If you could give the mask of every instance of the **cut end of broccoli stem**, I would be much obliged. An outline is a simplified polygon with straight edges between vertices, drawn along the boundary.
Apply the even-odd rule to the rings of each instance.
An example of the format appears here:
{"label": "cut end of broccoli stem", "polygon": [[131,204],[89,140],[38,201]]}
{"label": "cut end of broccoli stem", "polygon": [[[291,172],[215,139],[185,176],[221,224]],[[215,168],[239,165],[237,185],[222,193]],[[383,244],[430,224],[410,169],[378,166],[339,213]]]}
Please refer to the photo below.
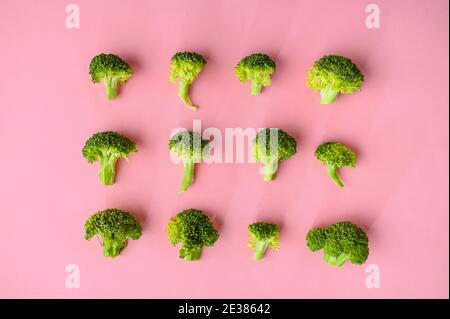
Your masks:
{"label": "cut end of broccoli stem", "polygon": [[183,81],[180,81],[178,95],[187,107],[195,111],[199,108],[193,104],[189,96],[189,92],[190,84]]}
{"label": "cut end of broccoli stem", "polygon": [[191,253],[187,255],[186,255],[184,259],[187,261],[196,261],[200,260],[201,254],[201,248],[196,248],[198,249],[193,249]]}
{"label": "cut end of broccoli stem", "polygon": [[343,188],[344,186],[338,175],[337,167],[332,165],[328,165],[327,168],[328,174],[331,179],[338,187]]}
{"label": "cut end of broccoli stem", "polygon": [[258,82],[252,81],[251,90],[251,94],[254,95],[258,95],[260,94],[262,89],[262,85],[257,83]]}
{"label": "cut end of broccoli stem", "polygon": [[321,104],[325,105],[334,103],[336,99],[339,94],[339,91],[335,91],[328,87],[326,87],[321,90],[320,89],[321,99]]}
{"label": "cut end of broccoli stem", "polygon": [[195,163],[191,161],[183,161],[184,172],[184,176],[181,184],[179,188],[178,193],[180,193],[184,192],[189,188],[193,181],[194,177],[194,171]]}
{"label": "cut end of broccoli stem", "polygon": [[114,184],[115,180],[115,166],[116,160],[104,163],[101,164],[101,165],[99,177],[101,182],[106,186],[109,186]]}
{"label": "cut end of broccoli stem", "polygon": [[111,242],[105,241],[104,241],[102,245],[103,247],[103,255],[106,257],[114,258],[120,255],[122,251],[126,248],[127,244],[127,241],[120,243],[112,241]]}
{"label": "cut end of broccoli stem", "polygon": [[273,181],[275,178],[278,166],[278,161],[269,161],[265,163],[264,168],[263,174],[264,178],[264,181],[269,182]]}
{"label": "cut end of broccoli stem", "polygon": [[117,96],[117,88],[118,82],[117,84],[117,79],[113,78],[105,78],[104,80],[105,88],[106,86],[107,96],[108,100],[112,100],[116,98]]}
{"label": "cut end of broccoli stem", "polygon": [[268,247],[269,243],[265,241],[260,241],[262,242],[257,242],[255,245],[255,251],[253,257],[254,260],[259,260],[263,258]]}

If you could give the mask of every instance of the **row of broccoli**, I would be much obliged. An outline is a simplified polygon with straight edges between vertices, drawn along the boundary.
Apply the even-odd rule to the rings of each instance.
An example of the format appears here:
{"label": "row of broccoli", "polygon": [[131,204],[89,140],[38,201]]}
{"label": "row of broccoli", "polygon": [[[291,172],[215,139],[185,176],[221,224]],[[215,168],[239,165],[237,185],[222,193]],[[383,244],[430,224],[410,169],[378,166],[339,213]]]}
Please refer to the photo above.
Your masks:
{"label": "row of broccoli", "polygon": [[[306,245],[313,252],[323,250],[323,260],[333,266],[341,267],[349,260],[352,264],[361,265],[366,261],[369,255],[368,238],[364,231],[356,225],[347,221],[341,221],[324,228],[313,228],[306,234]],[[198,209],[188,209],[179,213],[169,221],[167,228],[168,240],[173,245],[181,244],[178,256],[188,261],[195,261],[200,259],[203,247],[212,247],[219,238],[219,233],[208,216]],[[142,234],[142,225],[129,213],[119,209],[107,209],[98,212],[89,217],[85,224],[85,239],[89,240],[95,236],[99,237],[103,250],[103,256],[115,258],[126,248],[129,239],[138,240]],[[248,226],[249,241],[248,246],[254,250],[253,259],[258,260],[263,258],[268,248],[279,249],[279,225],[263,222],[256,222]]]}
{"label": "row of broccoli", "polygon": [[[339,94],[350,94],[361,89],[364,77],[356,65],[349,58],[333,55],[327,55],[316,61],[307,76],[307,86],[315,91],[319,90],[321,95],[321,104],[333,104]],[[90,63],[89,72],[94,83],[104,82],[108,99],[113,100],[117,95],[117,86],[126,82],[133,73],[132,68],[118,56],[113,54],[101,54],[94,57]],[[193,104],[189,96],[189,88],[205,66],[207,62],[201,55],[195,52],[178,52],[171,58],[170,81],[176,83],[179,79],[179,89],[178,94],[181,100],[192,110],[196,110],[197,106]],[[251,82],[251,94],[256,95],[261,93],[262,87],[271,86],[271,75],[276,71],[276,64],[267,54],[255,53],[241,59],[235,68],[235,74],[241,82]]]}
{"label": "row of broccoli", "polygon": [[[112,185],[115,180],[115,166],[118,159],[123,158],[127,160],[129,155],[138,151],[135,142],[125,136],[113,131],[106,131],[95,134],[86,141],[82,151],[83,155],[89,163],[98,161],[100,165],[100,181],[105,185]],[[275,178],[278,167],[280,161],[289,159],[296,153],[297,145],[296,140],[281,129],[267,128],[259,131],[252,143],[252,151],[255,161],[264,165],[263,177],[268,182]],[[177,133],[169,140],[169,150],[183,161],[184,175],[178,192],[185,192],[193,182],[195,165],[203,160],[208,156],[210,149],[209,140],[203,139],[200,133],[185,130]],[[344,167],[356,167],[356,155],[348,146],[335,142],[327,142],[318,146],[315,152],[316,158],[326,166],[330,178],[340,187],[344,186],[338,175],[338,169]]]}

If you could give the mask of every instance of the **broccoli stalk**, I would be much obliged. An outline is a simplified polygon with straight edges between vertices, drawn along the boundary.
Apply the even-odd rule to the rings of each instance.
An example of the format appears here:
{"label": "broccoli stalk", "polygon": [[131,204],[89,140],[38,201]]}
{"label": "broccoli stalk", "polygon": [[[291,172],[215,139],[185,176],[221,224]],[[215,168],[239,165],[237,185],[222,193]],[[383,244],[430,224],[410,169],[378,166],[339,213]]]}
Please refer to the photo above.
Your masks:
{"label": "broccoli stalk", "polygon": [[176,83],[178,78],[180,81],[178,95],[183,102],[188,107],[193,110],[197,110],[197,106],[193,104],[189,96],[189,91],[190,87],[193,82],[198,76],[207,62],[200,54],[193,52],[178,52],[172,57],[171,62],[171,67],[170,71],[169,78],[171,82]]}
{"label": "broccoli stalk", "polygon": [[276,225],[263,222],[258,222],[248,226],[248,232],[250,239],[248,244],[249,248],[254,248],[253,260],[259,260],[263,258],[266,251],[269,247],[273,249],[279,249],[279,227]]}
{"label": "broccoli stalk", "polygon": [[103,80],[107,93],[108,100],[114,100],[117,96],[117,89],[118,85],[126,82],[131,76],[133,72],[130,66],[118,56],[113,54],[101,54],[94,57],[91,61],[89,68],[89,72],[91,76],[91,80],[95,83],[99,83]]}
{"label": "broccoli stalk", "polygon": [[349,59],[341,56],[329,55],[330,56],[325,56],[316,61],[307,76],[307,87],[315,91],[320,90],[321,98],[321,104],[333,104],[339,94],[350,94],[361,89],[364,77],[356,65]]}
{"label": "broccoli stalk", "polygon": [[240,61],[235,68],[235,73],[238,78],[241,82],[251,81],[251,95],[259,95],[262,90],[262,86],[267,87],[271,85],[271,75],[275,72],[276,66],[274,61],[267,55],[260,53],[256,53],[243,58]]}
{"label": "broccoli stalk", "polygon": [[173,218],[169,222],[167,230],[169,242],[175,246],[180,243],[183,245],[179,251],[179,257],[187,261],[196,261],[200,259],[202,250],[205,247],[213,246],[219,237],[219,235],[208,217],[199,210],[193,209],[188,209],[179,213]]}
{"label": "broccoli stalk", "polygon": [[121,158],[128,160],[128,156],[133,153],[137,152],[136,145],[132,140],[116,132],[111,131],[101,132],[95,134],[86,141],[82,151],[83,155],[89,163],[93,163],[98,160],[100,164],[100,172],[99,177],[101,182],[105,185],[112,185],[115,181],[115,168],[117,160]]}
{"label": "broccoli stalk", "polygon": [[349,167],[356,167],[356,155],[353,150],[346,146],[342,144],[334,142],[328,142],[320,145],[316,148],[315,155],[316,159],[320,161],[327,166],[327,171],[330,178],[335,184],[341,188],[345,186],[340,179],[338,173],[338,168]]}
{"label": "broccoli stalk", "polygon": [[116,208],[100,211],[89,217],[84,226],[85,230],[85,239],[90,240],[93,236],[97,236],[100,240],[102,247],[104,256],[114,258],[120,255],[127,246],[128,244],[128,239],[138,240],[142,233],[142,227],[136,219],[129,213]]}
{"label": "broccoli stalk", "polygon": [[193,183],[194,177],[195,164],[200,162],[208,156],[209,148],[209,141],[202,139],[200,133],[187,131],[181,131],[172,137],[169,142],[169,150],[183,160],[183,164],[184,176],[178,191],[178,193],[185,192],[190,186]]}
{"label": "broccoli stalk", "polygon": [[368,242],[368,238],[365,232],[356,225],[350,222],[344,221],[333,224],[326,228],[315,228],[310,230],[306,237],[306,242],[309,249],[313,252],[323,250],[323,260],[332,266],[341,267],[349,260],[352,264],[361,265],[367,260],[369,253]]}
{"label": "broccoli stalk", "polygon": [[253,156],[256,162],[259,163],[264,164],[263,174],[265,182],[269,182],[275,179],[278,168],[279,161],[283,160],[287,160],[293,156],[296,152],[296,140],[281,129],[267,128],[266,129],[260,130],[255,138],[252,142],[253,152]]}

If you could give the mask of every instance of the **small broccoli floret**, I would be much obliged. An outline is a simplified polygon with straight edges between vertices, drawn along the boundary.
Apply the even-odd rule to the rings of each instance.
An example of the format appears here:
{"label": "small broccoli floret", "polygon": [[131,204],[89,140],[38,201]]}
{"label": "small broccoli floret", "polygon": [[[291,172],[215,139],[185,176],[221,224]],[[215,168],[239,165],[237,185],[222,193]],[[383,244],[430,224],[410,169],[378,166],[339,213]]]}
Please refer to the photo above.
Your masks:
{"label": "small broccoli floret", "polygon": [[106,88],[107,93],[107,97],[110,101],[117,97],[117,88],[118,84],[122,84],[126,82],[131,76],[133,72],[130,66],[118,56],[113,54],[101,54],[94,57],[91,61],[89,68],[89,73],[93,82],[96,83],[103,81]]}
{"label": "small broccoli floret", "polygon": [[325,56],[315,62],[313,67],[309,72],[307,78],[307,86],[315,91],[320,90],[321,98],[321,104],[330,104],[335,102],[335,100],[339,93],[346,94],[350,94],[361,89],[364,77],[356,65],[349,59],[341,56],[329,55],[330,56]]}
{"label": "small broccoli floret", "polygon": [[102,132],[96,133],[87,140],[83,148],[82,153],[89,163],[99,161],[100,165],[100,181],[105,185],[112,185],[115,180],[115,168],[116,162],[119,158],[123,158],[127,160],[129,155],[137,151],[135,142],[117,132],[109,131]]}
{"label": "small broccoli floret", "polygon": [[331,265],[341,267],[348,259],[352,264],[361,265],[367,260],[369,253],[368,242],[368,238],[365,232],[356,225],[350,222],[344,221],[333,224],[327,228],[315,228],[310,230],[306,237],[306,242],[309,249],[314,252],[323,249],[324,255],[324,261]]}
{"label": "small broccoli floret", "polygon": [[276,66],[274,61],[267,55],[259,53],[255,53],[257,54],[252,54],[244,58],[239,62],[235,68],[235,73],[239,80],[243,82],[251,81],[251,95],[259,95],[261,92],[263,86],[266,87],[271,85],[271,75],[275,72]]}
{"label": "small broccoli floret", "polygon": [[169,142],[169,150],[180,158],[182,159],[184,168],[184,176],[178,192],[185,192],[193,182],[195,163],[199,163],[209,155],[209,141],[202,138],[200,133],[196,132],[194,133],[190,131],[181,131],[172,137]]}
{"label": "small broccoli floret", "polygon": [[127,247],[128,239],[136,240],[140,238],[142,233],[142,228],[138,221],[129,213],[115,208],[100,211],[89,217],[84,226],[85,230],[85,239],[89,240],[95,235],[100,239],[103,250],[103,255],[106,257],[117,257]]}
{"label": "small broccoli floret", "polygon": [[180,79],[180,83],[179,88],[178,95],[181,99],[187,106],[193,110],[197,110],[197,106],[193,104],[189,96],[189,88],[193,82],[198,76],[207,62],[200,54],[193,52],[178,52],[172,57],[171,62],[171,67],[170,71],[169,78],[171,82],[176,83],[178,78]]}
{"label": "small broccoli floret", "polygon": [[169,240],[172,245],[183,244],[179,252],[179,257],[189,261],[195,261],[200,259],[202,248],[213,246],[219,237],[218,231],[214,227],[209,218],[199,210],[193,209],[188,209],[181,212],[175,217],[170,220],[167,231]]}
{"label": "small broccoli floret", "polygon": [[260,130],[255,138],[252,142],[253,150],[253,155],[256,162],[264,164],[264,180],[268,182],[274,180],[278,167],[279,160],[287,160],[296,154],[296,148],[297,144],[295,139],[282,130],[274,128],[265,128],[267,129]]}
{"label": "small broccoli floret", "polygon": [[279,228],[277,225],[263,222],[258,222],[248,226],[248,233],[250,238],[248,246],[255,250],[253,257],[256,261],[263,258],[268,247],[275,249],[275,250],[279,248]]}
{"label": "small broccoli floret", "polygon": [[356,154],[348,147],[339,143],[333,142],[328,142],[322,144],[318,146],[315,152],[315,155],[317,159],[327,166],[327,170],[330,177],[340,188],[344,187],[338,175],[338,169],[344,167],[356,167]]}

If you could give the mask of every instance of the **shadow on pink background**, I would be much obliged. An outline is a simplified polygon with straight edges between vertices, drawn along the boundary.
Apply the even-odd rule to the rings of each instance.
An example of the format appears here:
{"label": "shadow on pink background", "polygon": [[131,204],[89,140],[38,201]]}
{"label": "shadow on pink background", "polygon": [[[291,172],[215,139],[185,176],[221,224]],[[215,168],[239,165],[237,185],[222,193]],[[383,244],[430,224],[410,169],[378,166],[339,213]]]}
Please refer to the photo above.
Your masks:
{"label": "shadow on pink background", "polygon": [[[381,29],[365,28],[367,1],[132,1],[77,1],[81,15],[81,29],[66,29],[64,1],[0,1],[0,32],[2,64],[0,115],[2,220],[0,234],[4,240],[0,270],[0,297],[121,298],[209,298],[218,297],[249,298],[449,298],[448,135],[448,1],[376,1],[381,10]],[[277,179],[271,184],[264,183],[256,164],[219,164],[198,166],[195,183],[186,194],[176,195],[183,168],[170,162],[167,145],[170,132],[177,127],[191,128],[194,119],[201,119],[203,128],[259,128],[267,126],[282,128],[298,139],[298,155],[281,164]],[[355,221],[367,230],[370,240],[370,257],[364,266],[345,265],[341,270],[322,263],[322,254],[308,252],[304,239],[308,229],[345,219]],[[319,106],[319,96],[305,87],[305,76],[315,60],[326,54],[346,55],[359,65],[366,79],[361,93],[340,97],[335,105]],[[169,218],[181,210],[192,207],[202,209],[221,224],[219,241],[214,247],[204,249],[200,263],[188,263],[178,258],[178,249],[169,245],[164,231]],[[85,242],[82,227],[88,215],[111,206],[131,211],[143,224],[144,234],[139,241],[131,241],[121,257],[113,260],[103,258],[98,241]],[[80,153],[85,141],[94,131],[116,130],[136,140],[140,151],[118,165],[117,184],[107,188],[98,183],[98,165],[89,165]],[[169,58],[178,50],[194,50],[204,55],[209,62],[193,86],[191,98],[201,107],[196,113],[183,106],[177,96],[177,87],[168,81]],[[92,57],[101,52],[118,54],[131,64],[135,74],[120,90],[119,99],[108,103],[103,85],[91,84],[87,68]],[[234,75],[234,66],[241,57],[259,51],[268,53],[278,62],[272,85],[259,96],[250,96],[248,84],[241,84]],[[358,168],[342,170],[345,189],[338,189],[329,181],[324,167],[312,156],[317,144],[331,139],[343,142],[358,150]],[[247,246],[246,225],[260,219],[281,223],[280,251],[269,251],[265,259],[255,263]],[[76,264],[80,267],[80,289],[69,289],[65,285],[65,265]],[[374,263],[380,268],[380,289],[367,289],[365,266]]]}

